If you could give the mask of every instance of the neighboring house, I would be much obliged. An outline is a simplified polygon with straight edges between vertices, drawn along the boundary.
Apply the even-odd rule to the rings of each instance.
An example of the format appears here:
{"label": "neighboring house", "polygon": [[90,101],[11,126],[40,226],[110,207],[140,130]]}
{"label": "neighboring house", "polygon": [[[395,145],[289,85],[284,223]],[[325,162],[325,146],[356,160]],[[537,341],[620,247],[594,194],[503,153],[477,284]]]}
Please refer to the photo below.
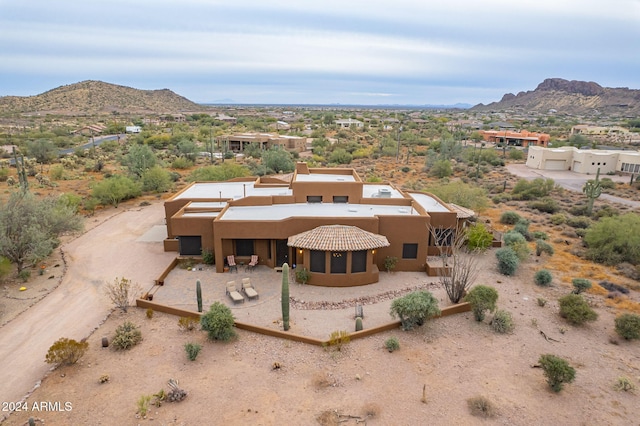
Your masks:
{"label": "neighboring house", "polygon": [[141,127],[139,126],[126,126],[125,129],[126,133],[140,133],[141,131]]}
{"label": "neighboring house", "polygon": [[241,133],[239,134],[224,136],[220,138],[227,145],[229,150],[239,153],[243,152],[246,147],[253,143],[259,144],[265,150],[275,146],[278,146],[289,151],[302,152],[306,150],[306,145],[307,139],[303,137],[262,133]]}
{"label": "neighboring house", "polygon": [[349,128],[354,127],[361,128],[365,125],[362,121],[354,119],[348,118],[350,119],[342,119],[336,120],[333,122],[339,126],[339,127],[344,128]]}
{"label": "neighboring house", "polygon": [[578,173],[595,174],[599,168],[601,174],[614,173],[616,172],[624,174],[636,174],[640,173],[640,152],[636,151],[579,149],[575,147],[545,148],[536,147],[529,147],[526,165],[531,168],[543,170],[570,170]]}
{"label": "neighboring house", "polygon": [[298,268],[305,268],[311,272],[310,284],[329,286],[352,286],[377,282],[386,257],[397,257],[396,270],[436,272],[428,266],[428,256],[438,256],[451,245],[456,231],[471,213],[452,208],[434,196],[426,193],[404,192],[389,184],[364,183],[354,169],[308,168],[307,163],[298,163],[289,183],[274,177],[240,178],[225,182],[194,182],[164,202],[168,237],[164,242],[165,251],[175,251],[184,256],[200,256],[204,250],[214,254],[216,271],[223,273],[227,256],[234,255],[237,263],[248,262],[252,255],[259,255],[259,264],[274,268],[286,262]]}
{"label": "neighboring house", "polygon": [[237,123],[237,119],[236,117],[232,117],[222,113],[221,113],[214,117],[215,121],[216,120],[232,124],[236,124]]}
{"label": "neighboring house", "polygon": [[571,128],[571,135],[577,134],[584,135],[590,135],[599,136],[612,135],[625,134],[630,133],[628,129],[618,126],[603,126],[581,125],[576,125]]}
{"label": "neighboring house", "polygon": [[72,132],[73,134],[90,135],[97,135],[102,133],[106,130],[106,126],[105,126],[101,124],[95,124],[91,125],[88,125],[76,130]]}
{"label": "neighboring house", "polygon": [[484,130],[479,132],[482,136],[484,141],[497,144],[505,144],[509,146],[527,147],[530,146],[540,146],[547,147],[550,139],[550,134],[531,132],[524,130],[519,132],[504,130]]}

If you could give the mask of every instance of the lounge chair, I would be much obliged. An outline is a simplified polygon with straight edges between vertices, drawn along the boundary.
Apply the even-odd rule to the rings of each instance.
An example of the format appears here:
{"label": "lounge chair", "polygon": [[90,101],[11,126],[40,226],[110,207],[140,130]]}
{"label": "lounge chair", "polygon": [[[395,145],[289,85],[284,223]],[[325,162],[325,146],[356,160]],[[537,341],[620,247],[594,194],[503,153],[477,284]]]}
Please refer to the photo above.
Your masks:
{"label": "lounge chair", "polygon": [[253,271],[253,270],[258,263],[258,255],[252,255],[251,258],[250,262],[248,264],[246,269],[250,270],[248,271]]}
{"label": "lounge chair", "polygon": [[229,272],[231,272],[234,270],[235,270],[237,274],[238,270],[237,269],[237,264],[236,264],[234,255],[231,255],[227,256],[227,261],[229,269]]}
{"label": "lounge chair", "polygon": [[227,283],[226,290],[226,294],[233,300],[234,304],[238,302],[243,302],[244,304],[244,298],[241,293],[240,294],[237,290],[236,283],[235,281],[231,281]]}
{"label": "lounge chair", "polygon": [[259,295],[253,286],[251,282],[250,278],[243,278],[242,281],[242,290],[250,300],[254,298],[259,298]]}

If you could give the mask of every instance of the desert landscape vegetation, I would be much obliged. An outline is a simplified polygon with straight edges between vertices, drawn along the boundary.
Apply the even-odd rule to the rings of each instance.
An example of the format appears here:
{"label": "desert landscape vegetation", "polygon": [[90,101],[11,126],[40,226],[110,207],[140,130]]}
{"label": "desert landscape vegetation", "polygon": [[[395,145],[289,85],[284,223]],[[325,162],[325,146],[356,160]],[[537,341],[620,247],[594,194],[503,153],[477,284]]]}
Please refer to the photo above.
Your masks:
{"label": "desert landscape vegetation", "polygon": [[[56,359],[38,387],[28,382],[3,409],[3,423],[12,424],[109,424],[485,424],[636,424],[640,375],[640,182],[630,175],[576,176],[609,198],[568,190],[546,175],[520,178],[527,152],[523,148],[485,144],[477,129],[499,128],[505,121],[518,128],[550,134],[553,146],[638,148],[639,118],[596,103],[595,96],[616,105],[615,93],[603,88],[555,81],[542,84],[536,91],[504,97],[504,102],[465,110],[343,107],[221,106],[197,105],[169,91],[140,91],[99,82],[85,82],[56,89],[32,98],[0,98],[0,138],[5,148],[0,164],[1,285],[0,336],[10,327],[48,327],[31,323],[30,311],[53,292],[62,291],[75,274],[97,292],[107,314],[82,335],[52,335],[48,347],[61,338],[75,339],[80,357],[69,364]],[[189,327],[171,315],[137,308],[117,309],[103,291],[121,278],[148,283],[156,277],[113,258],[92,259],[64,254],[92,250],[91,232],[116,230],[127,217],[147,216],[150,223],[162,223],[162,201],[192,181],[225,180],[242,176],[276,175],[285,179],[297,160],[313,166],[352,167],[368,182],[389,182],[401,188],[428,192],[478,213],[467,239],[478,247],[475,279],[468,291],[486,286],[498,293],[479,318],[472,312],[431,320],[409,331],[399,329],[323,348],[237,330],[235,338],[212,340],[199,326]],[[308,137],[308,149],[300,153],[251,146],[240,156],[225,149],[225,135],[243,132],[268,132]],[[384,273],[376,293],[419,286],[431,292],[440,309],[451,304],[440,277],[393,271]],[[332,332],[353,331],[353,308],[319,311],[315,325],[305,325],[306,313],[293,307],[291,316],[300,334],[324,324],[327,339]],[[628,134],[570,135],[571,127],[582,123],[614,125],[628,129]],[[114,350],[113,338],[126,322],[133,337],[123,350]],[[364,306],[368,315],[389,318],[391,300]],[[502,233],[503,247],[494,249],[483,244],[482,231]],[[257,321],[278,326],[282,313],[265,308]],[[326,300],[338,303],[354,295],[327,289]],[[363,122],[363,128],[339,128],[334,121],[347,118]],[[308,290],[300,284],[291,284],[291,296],[299,299]],[[31,353],[10,356],[38,359],[42,369],[47,353]],[[121,235],[100,242],[113,249],[124,243]],[[34,217],[52,226],[35,233]],[[131,242],[146,230],[137,228],[130,230]],[[126,126],[140,126],[140,133],[125,133]],[[40,411],[33,403],[54,402]],[[61,303],[57,315],[64,316],[68,307]],[[101,346],[105,335],[112,343],[108,349]],[[231,307],[236,317],[246,311]]]}

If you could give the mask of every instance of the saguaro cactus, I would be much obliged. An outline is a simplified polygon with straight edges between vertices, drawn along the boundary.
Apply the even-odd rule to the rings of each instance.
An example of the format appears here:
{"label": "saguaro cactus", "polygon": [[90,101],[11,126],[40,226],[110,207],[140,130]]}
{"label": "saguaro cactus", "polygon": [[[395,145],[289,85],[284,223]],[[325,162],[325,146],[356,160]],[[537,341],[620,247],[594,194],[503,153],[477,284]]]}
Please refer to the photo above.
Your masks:
{"label": "saguaro cactus", "polygon": [[283,327],[286,332],[289,328],[289,311],[290,307],[289,292],[289,267],[287,263],[282,264],[282,290],[281,299],[282,309]]}
{"label": "saguaro cactus", "polygon": [[198,312],[202,312],[203,310],[202,299],[201,284],[200,280],[197,280],[196,285],[196,292],[197,300]]}
{"label": "saguaro cactus", "polygon": [[355,331],[361,331],[363,328],[363,324],[362,319],[361,317],[357,317],[355,323]]}
{"label": "saguaro cactus", "polygon": [[586,210],[587,217],[591,215],[595,199],[601,195],[602,191],[601,183],[599,179],[600,168],[598,168],[595,180],[586,182],[583,188],[583,192],[587,196],[588,200],[587,211]]}

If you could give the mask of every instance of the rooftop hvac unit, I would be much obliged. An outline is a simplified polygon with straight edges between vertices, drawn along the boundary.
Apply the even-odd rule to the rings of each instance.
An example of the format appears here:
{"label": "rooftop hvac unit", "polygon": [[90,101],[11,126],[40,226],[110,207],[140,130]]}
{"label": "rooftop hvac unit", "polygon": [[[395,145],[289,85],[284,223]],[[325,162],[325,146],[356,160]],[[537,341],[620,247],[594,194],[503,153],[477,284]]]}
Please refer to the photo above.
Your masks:
{"label": "rooftop hvac unit", "polygon": [[382,188],[378,190],[378,197],[385,198],[390,198],[391,196],[391,190],[386,188]]}

